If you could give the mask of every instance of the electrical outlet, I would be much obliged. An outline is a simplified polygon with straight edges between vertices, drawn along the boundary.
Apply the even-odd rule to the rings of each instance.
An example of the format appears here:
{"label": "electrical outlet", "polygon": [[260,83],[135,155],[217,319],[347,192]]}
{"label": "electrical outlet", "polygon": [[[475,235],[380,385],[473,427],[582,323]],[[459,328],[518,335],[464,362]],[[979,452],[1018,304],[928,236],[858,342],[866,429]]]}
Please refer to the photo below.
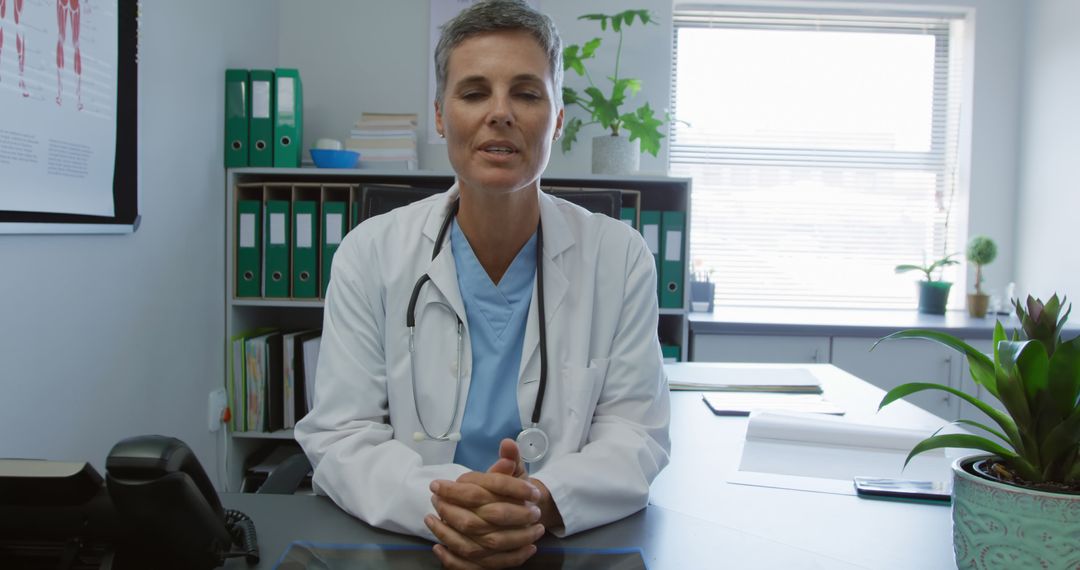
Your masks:
{"label": "electrical outlet", "polygon": [[227,397],[224,388],[218,388],[209,392],[208,405],[208,431],[215,432],[219,430],[223,421],[223,416],[227,403]]}

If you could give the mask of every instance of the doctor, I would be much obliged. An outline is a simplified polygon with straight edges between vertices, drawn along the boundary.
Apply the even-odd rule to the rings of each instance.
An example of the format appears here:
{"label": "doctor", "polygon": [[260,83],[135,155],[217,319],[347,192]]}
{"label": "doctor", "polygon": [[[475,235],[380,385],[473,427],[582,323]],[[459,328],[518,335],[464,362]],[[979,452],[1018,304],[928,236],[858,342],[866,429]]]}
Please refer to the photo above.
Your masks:
{"label": "doctor", "polygon": [[435,55],[437,74],[436,127],[445,138],[457,181],[447,192],[365,221],[345,238],[333,260],[332,279],[327,294],[313,410],[296,426],[295,435],[315,467],[314,484],[345,510],[374,526],[433,539],[439,560],[449,568],[505,567],[521,564],[536,551],[535,543],[546,531],[565,536],[622,518],[646,506],[650,483],[669,460],[669,403],[657,333],[658,315],[654,261],[641,236],[625,224],[542,193],[539,180],[563,124],[561,41],[551,20],[518,0],[492,0],[475,3],[444,27]]}

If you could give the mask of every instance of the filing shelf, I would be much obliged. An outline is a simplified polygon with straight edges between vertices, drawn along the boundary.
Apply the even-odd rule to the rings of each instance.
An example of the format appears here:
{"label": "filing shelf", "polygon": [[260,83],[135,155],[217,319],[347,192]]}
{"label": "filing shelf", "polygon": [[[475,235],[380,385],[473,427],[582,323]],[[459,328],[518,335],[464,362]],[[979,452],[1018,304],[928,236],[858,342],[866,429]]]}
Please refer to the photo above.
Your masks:
{"label": "filing shelf", "polygon": [[[277,187],[294,186],[307,188],[322,185],[344,185],[383,184],[406,185],[431,188],[449,188],[454,182],[453,174],[419,171],[389,171],[298,168],[236,168],[227,170],[225,204],[226,226],[225,245],[225,329],[221,346],[226,346],[230,337],[238,332],[261,326],[271,326],[283,329],[321,328],[323,299],[255,298],[237,298],[235,286],[235,244],[236,196],[238,185],[263,184]],[[541,186],[623,189],[641,191],[641,210],[678,210],[686,213],[686,228],[690,227],[690,179],[653,176],[607,176],[586,175],[575,177],[544,177]],[[229,490],[239,489],[247,458],[263,447],[277,441],[293,440],[292,429],[269,433],[255,432],[234,432],[230,434],[231,454],[227,476]],[[689,333],[688,315],[689,299],[689,273],[684,271],[683,304],[682,309],[660,308],[659,336],[663,342],[679,345],[683,361],[688,359]],[[230,364],[227,347],[223,377],[227,383]],[[689,238],[684,234],[685,248],[689,247]],[[683,260],[686,267],[689,256],[685,255]]]}

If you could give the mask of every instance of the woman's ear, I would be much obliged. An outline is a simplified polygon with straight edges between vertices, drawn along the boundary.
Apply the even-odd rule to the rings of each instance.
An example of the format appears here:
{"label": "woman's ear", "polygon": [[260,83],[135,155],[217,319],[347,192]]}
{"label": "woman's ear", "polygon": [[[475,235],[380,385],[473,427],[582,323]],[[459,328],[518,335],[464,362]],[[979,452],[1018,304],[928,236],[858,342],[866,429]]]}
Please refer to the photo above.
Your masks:
{"label": "woman's ear", "polygon": [[436,130],[440,137],[445,138],[445,133],[443,123],[440,103],[437,99],[434,103],[435,121]]}

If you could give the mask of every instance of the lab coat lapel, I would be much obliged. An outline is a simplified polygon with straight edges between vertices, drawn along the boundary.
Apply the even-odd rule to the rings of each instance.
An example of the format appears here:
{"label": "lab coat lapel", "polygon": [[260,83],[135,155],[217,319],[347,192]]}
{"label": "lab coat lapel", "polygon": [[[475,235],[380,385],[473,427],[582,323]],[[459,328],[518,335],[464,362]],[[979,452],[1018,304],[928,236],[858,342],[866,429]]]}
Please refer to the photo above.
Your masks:
{"label": "lab coat lapel", "polygon": [[[552,352],[556,343],[551,341],[559,334],[552,330],[552,323],[557,315],[569,287],[569,282],[561,267],[560,256],[574,244],[573,234],[565,217],[549,195],[540,193],[541,221],[543,229],[543,255],[545,307],[548,342],[548,377],[557,373],[558,360]],[[529,423],[538,386],[536,382],[540,378],[538,287],[534,286],[528,315],[519,371],[519,408],[524,426]]]}

